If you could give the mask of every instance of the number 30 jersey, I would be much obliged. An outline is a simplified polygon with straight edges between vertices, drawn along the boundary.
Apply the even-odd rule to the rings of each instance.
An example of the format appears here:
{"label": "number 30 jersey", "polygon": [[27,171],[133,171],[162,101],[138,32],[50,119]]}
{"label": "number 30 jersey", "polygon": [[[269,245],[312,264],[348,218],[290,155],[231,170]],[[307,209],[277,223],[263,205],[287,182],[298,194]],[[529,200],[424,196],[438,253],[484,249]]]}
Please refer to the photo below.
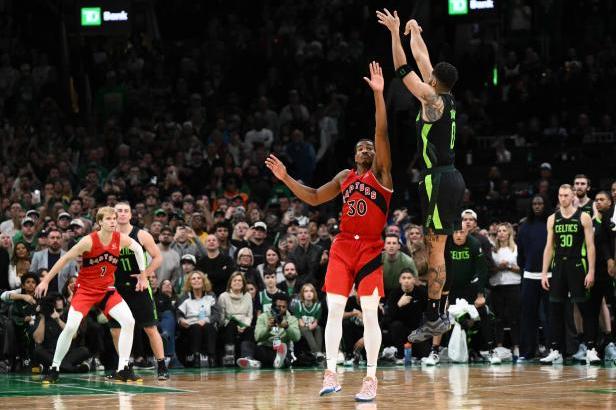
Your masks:
{"label": "number 30 jersey", "polygon": [[355,170],[351,170],[341,186],[341,190],[343,203],[340,230],[341,233],[371,237],[380,237],[383,229],[387,222],[387,217],[391,196],[393,191],[382,186],[371,170],[359,175]]}
{"label": "number 30 jersey", "polygon": [[120,232],[113,232],[111,242],[105,246],[100,240],[98,232],[94,232],[89,235],[92,240],[92,247],[90,251],[83,254],[83,263],[78,275],[77,286],[80,289],[99,291],[105,290],[114,285],[114,276],[118,263],[120,252]]}

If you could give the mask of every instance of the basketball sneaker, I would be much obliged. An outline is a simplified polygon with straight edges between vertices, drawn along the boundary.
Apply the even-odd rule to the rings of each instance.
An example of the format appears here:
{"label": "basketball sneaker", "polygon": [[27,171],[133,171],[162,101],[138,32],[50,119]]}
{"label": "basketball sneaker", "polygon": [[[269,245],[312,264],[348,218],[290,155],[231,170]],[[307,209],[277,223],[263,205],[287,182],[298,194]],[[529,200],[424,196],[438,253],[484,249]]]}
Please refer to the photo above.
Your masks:
{"label": "basketball sneaker", "polygon": [[434,366],[440,363],[440,358],[439,353],[435,350],[431,350],[430,354],[424,359],[426,360],[422,360],[422,364],[426,365],[427,366]]}
{"label": "basketball sneaker", "polygon": [[540,358],[540,363],[543,364],[562,364],[563,362],[563,358],[561,354],[560,354],[558,350],[550,349],[550,353],[545,357],[541,359]]}
{"label": "basketball sneaker", "polygon": [[334,372],[329,370],[325,370],[323,381],[322,389],[320,391],[319,395],[322,396],[341,391],[341,387],[337,381],[337,374]]}
{"label": "basketball sneaker", "polygon": [[501,364],[502,362],[501,358],[496,354],[494,350],[490,350],[486,356],[487,361],[491,364]]}
{"label": "basketball sneaker", "polygon": [[143,381],[142,377],[136,375],[133,370],[132,366],[125,366],[123,370],[117,371],[113,377],[114,382],[115,381],[126,382],[141,382]]}
{"label": "basketball sneaker", "polygon": [[47,373],[41,380],[42,384],[53,384],[58,382],[59,378],[59,372],[57,368],[55,367],[51,367]]}
{"label": "basketball sneaker", "polygon": [[606,364],[610,364],[612,362],[616,361],[616,345],[612,342],[611,342],[605,347],[604,354],[604,360]]}
{"label": "basketball sneaker", "polygon": [[587,350],[586,357],[585,359],[587,364],[597,365],[601,363],[601,359],[599,357],[595,348],[590,348],[592,349]]}
{"label": "basketball sneaker", "polygon": [[408,337],[408,341],[412,343],[416,343],[421,342],[435,336],[439,336],[447,332],[450,328],[450,324],[449,320],[447,316],[439,316],[436,320],[430,321],[427,320],[424,313],[424,321],[422,325],[418,328],[413,331]]}
{"label": "basketball sneaker", "polygon": [[586,361],[587,349],[586,345],[584,343],[580,343],[578,349],[578,351],[573,355],[573,359],[577,361],[584,362]]}
{"label": "basketball sneaker", "polygon": [[280,343],[280,344],[276,350],[276,356],[273,363],[273,367],[276,368],[281,368],[284,366],[286,355],[287,357],[287,344],[285,343]]}
{"label": "basketball sneaker", "polygon": [[157,379],[160,381],[164,381],[169,379],[169,373],[165,360],[160,360],[162,361],[157,361]]}
{"label": "basketball sneaker", "polygon": [[237,364],[240,368],[245,369],[257,369],[261,367],[261,362],[247,357],[245,357],[237,359]]}
{"label": "basketball sneaker", "polygon": [[368,402],[373,401],[376,397],[377,391],[377,387],[378,383],[376,378],[370,377],[365,377],[363,380],[361,391],[355,395],[355,400],[359,402]]}

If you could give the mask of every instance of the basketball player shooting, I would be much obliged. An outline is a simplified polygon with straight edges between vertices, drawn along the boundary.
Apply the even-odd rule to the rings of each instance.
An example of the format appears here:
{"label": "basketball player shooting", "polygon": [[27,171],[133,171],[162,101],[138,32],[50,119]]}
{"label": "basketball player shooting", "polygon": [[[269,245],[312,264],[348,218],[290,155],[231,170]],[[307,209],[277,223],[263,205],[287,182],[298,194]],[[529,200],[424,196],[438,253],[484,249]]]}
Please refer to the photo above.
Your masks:
{"label": "basketball player shooting", "polygon": [[396,74],[410,91],[421,103],[421,109],[416,119],[419,160],[422,169],[419,185],[424,230],[426,230],[426,243],[428,251],[428,293],[429,301],[423,324],[409,335],[409,341],[418,342],[443,334],[450,328],[449,321],[444,314],[446,297],[441,298],[446,278],[445,249],[447,235],[452,234],[455,227],[459,226],[459,213],[465,188],[464,179],[454,165],[455,156],[456,114],[455,102],[451,92],[458,78],[457,68],[446,62],[441,62],[432,67],[426,45],[422,38],[422,29],[415,20],[409,20],[405,27],[405,35],[410,34],[410,46],[421,75],[421,79],[408,65],[400,38],[400,20],[395,10],[393,16],[388,10],[376,11],[378,22],[388,28],[391,34],[392,53]]}
{"label": "basketball player shooting", "polygon": [[283,163],[272,154],[266,160],[266,166],[299,198],[313,207],[334,199],[341,192],[343,202],[340,232],[333,242],[323,290],[327,293],[328,313],[325,336],[327,367],[320,396],[341,391],[336,374],[336,361],[342,334],[342,320],[347,298],[355,284],[363,313],[365,347],[367,358],[367,376],[363,379],[362,390],[354,397],[358,401],[373,401],[376,397],[377,388],[376,367],[382,336],[378,321],[378,310],[379,300],[384,294],[381,254],[383,246],[381,232],[385,225],[393,186],[391,171],[391,157],[387,131],[387,123],[385,103],[383,96],[384,82],[380,65],[374,61],[370,65],[370,78],[363,77],[374,92],[376,119],[375,140],[361,139],[355,146],[355,170],[346,169],[338,173],[331,181],[316,189],[305,186],[289,176]]}

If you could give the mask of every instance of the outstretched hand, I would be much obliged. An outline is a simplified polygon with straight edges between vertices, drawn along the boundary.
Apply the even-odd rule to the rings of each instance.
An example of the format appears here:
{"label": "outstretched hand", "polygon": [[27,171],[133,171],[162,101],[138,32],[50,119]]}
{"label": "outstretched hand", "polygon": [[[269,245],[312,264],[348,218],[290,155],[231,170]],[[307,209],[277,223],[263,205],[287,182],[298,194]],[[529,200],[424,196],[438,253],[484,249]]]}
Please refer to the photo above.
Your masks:
{"label": "outstretched hand", "polygon": [[374,92],[383,92],[384,88],[384,80],[382,72],[382,68],[380,66],[378,62],[374,61],[369,64],[370,74],[370,78],[364,77],[363,78],[368,84]]}
{"label": "outstretched hand", "polygon": [[35,298],[40,298],[46,296],[46,295],[48,288],[48,283],[43,280],[36,286],[35,291]]}
{"label": "outstretched hand", "polygon": [[287,175],[287,171],[285,166],[277,157],[271,154],[266,158],[265,163],[268,169],[280,180],[284,180]]}
{"label": "outstretched hand", "polygon": [[379,23],[385,26],[389,29],[392,34],[399,34],[400,24],[400,20],[396,11],[393,12],[393,16],[388,9],[384,8],[382,12],[377,10],[376,12],[377,18]]}
{"label": "outstretched hand", "polygon": [[422,33],[423,29],[419,25],[415,19],[411,19],[407,23],[406,22],[404,35],[407,35],[411,33],[416,34]]}

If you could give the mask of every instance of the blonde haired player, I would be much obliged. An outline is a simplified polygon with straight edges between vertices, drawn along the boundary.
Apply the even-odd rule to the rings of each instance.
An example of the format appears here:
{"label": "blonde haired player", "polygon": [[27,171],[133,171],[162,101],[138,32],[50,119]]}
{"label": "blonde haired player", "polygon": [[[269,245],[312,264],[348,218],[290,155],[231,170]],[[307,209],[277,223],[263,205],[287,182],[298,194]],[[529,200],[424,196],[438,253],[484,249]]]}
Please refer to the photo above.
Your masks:
{"label": "blonde haired player", "polygon": [[[138,261],[145,261],[141,246],[129,236],[116,232],[117,214],[113,207],[103,207],[97,212],[96,221],[100,229],[83,238],[79,242],[57,261],[35,290],[35,297],[43,297],[47,292],[49,283],[66,264],[82,255],[83,261],[78,277],[66,324],[58,339],[52,365],[42,380],[43,384],[56,383],[59,378],[59,369],[82,320],[94,305],[121,324],[121,330],[118,345],[119,360],[117,373],[114,378],[121,381],[139,381],[128,365],[132,344],[135,321],[129,308],[114,287],[114,275],[119,258],[121,248],[128,247],[135,252]],[[144,273],[144,263],[140,262],[139,267],[141,272],[135,289],[141,291],[147,288],[147,278]]]}

